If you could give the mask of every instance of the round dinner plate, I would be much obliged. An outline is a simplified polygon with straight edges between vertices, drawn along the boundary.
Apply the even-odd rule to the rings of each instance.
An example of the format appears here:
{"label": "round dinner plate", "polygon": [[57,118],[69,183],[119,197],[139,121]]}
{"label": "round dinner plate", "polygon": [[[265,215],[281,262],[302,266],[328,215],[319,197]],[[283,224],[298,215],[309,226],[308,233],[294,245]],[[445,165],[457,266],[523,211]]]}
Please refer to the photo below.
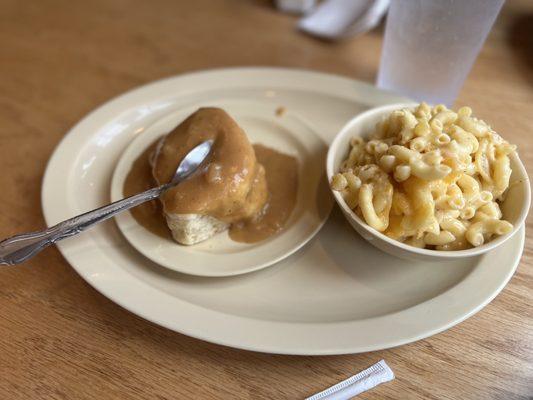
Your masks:
{"label": "round dinner plate", "polygon": [[[290,354],[345,354],[383,349],[414,341],[442,331],[469,317],[486,305],[501,291],[516,269],[524,247],[524,226],[504,244],[485,256],[439,263],[409,262],[387,255],[367,243],[353,231],[335,206],[330,216],[317,235],[298,251],[267,269],[237,276],[216,278],[190,276],[165,268],[143,256],[128,243],[113,221],[105,222],[78,236],[58,243],[59,249],[76,271],[89,283],[108,298],[141,317],[181,333],[220,344],[257,351]],[[177,110],[191,108],[198,104],[244,101],[285,108],[329,144],[341,127],[356,114],[371,107],[407,100],[364,83],[341,77],[308,71],[267,68],[237,68],[193,73],[162,80],[131,91],[109,102],[87,116],[68,133],[51,158],[44,178],[42,200],[46,220],[49,225],[109,202],[111,179],[118,161],[128,145],[157,121]]]}
{"label": "round dinner plate", "polygon": [[298,250],[314,236],[326,221],[332,206],[332,200],[323,167],[327,151],[327,144],[306,124],[288,110],[280,116],[276,111],[276,106],[267,101],[252,101],[244,99],[214,99],[174,111],[149,126],[133,140],[121,156],[113,175],[111,186],[111,200],[116,201],[124,197],[123,190],[124,182],[133,163],[146,148],[158,139],[169,132],[189,115],[202,106],[214,106],[222,108],[230,114],[244,130],[253,144],[261,144],[294,157],[299,161],[299,183],[296,204],[286,229],[270,238],[257,243],[238,243],[230,239],[227,231],[219,234],[201,243],[191,246],[181,246],[169,238],[163,238],[147,230],[138,223],[128,211],[115,217],[117,224],[129,243],[145,256],[158,264],[179,272],[195,275],[216,277],[236,275],[258,270],[274,264]]}

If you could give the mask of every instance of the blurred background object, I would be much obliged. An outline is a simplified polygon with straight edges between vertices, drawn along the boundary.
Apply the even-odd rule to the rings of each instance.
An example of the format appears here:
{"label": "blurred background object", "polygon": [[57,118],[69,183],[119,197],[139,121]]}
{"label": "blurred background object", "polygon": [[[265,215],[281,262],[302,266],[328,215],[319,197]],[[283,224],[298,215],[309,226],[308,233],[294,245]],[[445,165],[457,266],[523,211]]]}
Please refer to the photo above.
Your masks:
{"label": "blurred background object", "polygon": [[298,25],[301,30],[312,35],[323,38],[332,40],[355,36],[368,31],[377,26],[386,12],[389,6],[389,0],[327,0],[323,2],[307,16],[300,20]]}
{"label": "blurred background object", "polygon": [[285,12],[306,14],[297,23],[299,29],[310,35],[331,41],[353,37],[367,32],[378,26],[384,15],[388,12],[385,34],[377,83],[379,87],[422,101],[427,101],[434,104],[442,103],[451,106],[458,94],[505,0],[473,0],[469,1],[447,0],[391,0],[373,0],[325,0],[315,5],[315,0],[277,0],[278,9]]}

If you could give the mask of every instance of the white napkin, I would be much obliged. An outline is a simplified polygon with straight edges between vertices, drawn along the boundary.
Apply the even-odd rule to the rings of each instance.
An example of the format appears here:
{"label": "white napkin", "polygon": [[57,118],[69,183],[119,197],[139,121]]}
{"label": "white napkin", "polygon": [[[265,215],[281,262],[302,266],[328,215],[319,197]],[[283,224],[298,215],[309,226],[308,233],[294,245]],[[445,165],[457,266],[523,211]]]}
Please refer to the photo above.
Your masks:
{"label": "white napkin", "polygon": [[351,398],[380,384],[394,379],[394,373],[383,360],[382,360],[367,369],[331,387],[306,399],[307,400],[346,400]]}
{"label": "white napkin", "polygon": [[312,35],[329,39],[334,39],[352,36],[365,32],[375,27],[379,22],[386,12],[389,6],[390,0],[326,0],[317,7],[311,13],[300,20],[298,25],[300,29]]}

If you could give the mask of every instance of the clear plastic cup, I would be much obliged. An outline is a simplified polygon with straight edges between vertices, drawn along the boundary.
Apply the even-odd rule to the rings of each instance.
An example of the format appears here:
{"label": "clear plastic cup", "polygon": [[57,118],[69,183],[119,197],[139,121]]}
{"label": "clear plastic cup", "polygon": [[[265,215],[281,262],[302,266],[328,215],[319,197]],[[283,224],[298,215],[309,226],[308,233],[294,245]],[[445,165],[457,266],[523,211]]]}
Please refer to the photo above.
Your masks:
{"label": "clear plastic cup", "polygon": [[407,96],[419,101],[424,101],[434,104],[443,103],[449,106],[453,103],[485,40],[505,0],[392,0],[387,18],[385,36],[377,82],[378,86]]}

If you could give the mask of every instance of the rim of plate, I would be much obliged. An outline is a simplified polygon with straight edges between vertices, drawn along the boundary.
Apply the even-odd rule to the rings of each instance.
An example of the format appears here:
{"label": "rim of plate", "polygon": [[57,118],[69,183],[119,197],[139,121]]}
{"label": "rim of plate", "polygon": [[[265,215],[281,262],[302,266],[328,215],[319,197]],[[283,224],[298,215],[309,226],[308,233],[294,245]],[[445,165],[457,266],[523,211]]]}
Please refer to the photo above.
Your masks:
{"label": "rim of plate", "polygon": [[[192,337],[227,346],[255,351],[282,354],[308,355],[349,354],[390,348],[422,339],[443,331],[470,317],[486,305],[502,290],[517,268],[524,246],[525,230],[523,226],[503,247],[511,251],[513,257],[502,258],[505,254],[495,253],[492,262],[505,262],[506,268],[493,277],[489,268],[474,268],[463,280],[446,291],[427,301],[391,314],[354,321],[315,323],[287,322],[252,319],[209,309],[172,296],[131,275],[103,253],[94,251],[89,259],[81,253],[75,241],[64,241],[57,244],[61,253],[82,278],[102,294],[124,308],[149,321]],[[352,79],[323,73],[295,69],[254,67],[207,70],[163,79],[129,91],[109,101],[87,115],[68,132],[56,148],[48,163],[43,180],[42,197],[43,212],[47,223],[52,224],[70,216],[69,202],[65,195],[68,189],[62,177],[65,162],[76,160],[77,142],[92,137],[96,127],[137,105],[168,97],[171,87],[173,97],[195,93],[199,90],[230,89],[242,87],[267,88],[273,86],[315,92],[361,102],[361,98],[365,98],[369,107],[386,103],[401,102],[404,98]],[[434,312],[436,306],[449,308],[450,302],[454,302],[453,316],[445,316]],[[404,330],[402,334],[389,337],[392,327],[400,327]],[[121,279],[108,280],[101,276],[111,271]],[[370,327],[378,333],[370,337],[360,334]],[[469,292],[469,297],[458,304],[454,300]],[[417,324],[405,324],[405,319],[416,320]],[[306,344],[302,346],[302,337],[310,337]]]}

